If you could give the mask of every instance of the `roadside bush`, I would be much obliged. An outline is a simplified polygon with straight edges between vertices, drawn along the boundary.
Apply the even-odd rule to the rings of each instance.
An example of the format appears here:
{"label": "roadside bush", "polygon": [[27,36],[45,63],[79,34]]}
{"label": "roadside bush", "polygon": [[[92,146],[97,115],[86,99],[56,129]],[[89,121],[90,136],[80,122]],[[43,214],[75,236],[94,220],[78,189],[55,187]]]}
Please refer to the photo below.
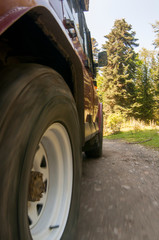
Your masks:
{"label": "roadside bush", "polygon": [[124,117],[120,112],[116,113],[113,113],[108,116],[107,121],[107,127],[112,131],[110,132],[115,133],[120,132],[121,126],[125,118]]}

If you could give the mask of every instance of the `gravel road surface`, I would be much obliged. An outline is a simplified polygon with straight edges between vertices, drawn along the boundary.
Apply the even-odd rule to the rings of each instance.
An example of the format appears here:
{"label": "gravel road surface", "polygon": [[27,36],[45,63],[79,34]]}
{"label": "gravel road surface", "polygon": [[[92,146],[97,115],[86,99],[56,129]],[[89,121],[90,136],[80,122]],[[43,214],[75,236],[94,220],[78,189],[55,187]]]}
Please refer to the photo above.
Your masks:
{"label": "gravel road surface", "polygon": [[77,236],[76,240],[155,240],[159,240],[159,152],[136,144],[130,144],[117,140],[110,140],[104,139],[103,148],[103,157],[96,159],[84,159],[83,164],[82,190],[81,195],[81,204]]}

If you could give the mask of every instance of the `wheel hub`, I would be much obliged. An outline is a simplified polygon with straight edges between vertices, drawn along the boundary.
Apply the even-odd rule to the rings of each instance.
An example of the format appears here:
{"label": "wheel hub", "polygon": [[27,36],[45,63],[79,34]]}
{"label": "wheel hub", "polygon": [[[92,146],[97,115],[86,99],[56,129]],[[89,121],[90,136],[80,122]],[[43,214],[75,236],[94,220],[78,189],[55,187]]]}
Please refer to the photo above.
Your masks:
{"label": "wheel hub", "polygon": [[54,123],[48,127],[41,138],[35,153],[30,177],[28,204],[28,222],[32,239],[35,240],[40,239],[47,240],[51,239],[54,240],[58,240],[62,237],[67,221],[69,213],[71,201],[72,194],[73,172],[73,164],[72,151],[70,139],[66,129],[62,124],[58,123]]}
{"label": "wheel hub", "polygon": [[41,194],[45,192],[45,185],[43,181],[43,174],[39,172],[33,171],[31,171],[30,177],[29,190],[28,201],[29,201],[33,202],[38,201],[44,196]]}

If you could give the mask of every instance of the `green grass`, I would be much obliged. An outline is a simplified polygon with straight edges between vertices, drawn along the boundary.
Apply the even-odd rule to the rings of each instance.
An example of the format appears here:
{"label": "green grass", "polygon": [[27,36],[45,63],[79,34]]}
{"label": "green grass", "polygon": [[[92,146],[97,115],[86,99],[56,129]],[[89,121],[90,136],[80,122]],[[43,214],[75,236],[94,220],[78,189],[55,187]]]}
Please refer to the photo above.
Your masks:
{"label": "green grass", "polygon": [[[144,144],[142,145],[149,146],[155,148],[159,148],[159,130],[154,129],[152,130],[142,130],[134,131],[134,130],[123,132],[119,132],[119,133],[107,136],[104,138],[111,139],[120,139],[124,140],[128,142],[141,142],[140,144]],[[142,141],[147,141],[143,143],[142,143]],[[150,140],[148,141],[147,140]]]}

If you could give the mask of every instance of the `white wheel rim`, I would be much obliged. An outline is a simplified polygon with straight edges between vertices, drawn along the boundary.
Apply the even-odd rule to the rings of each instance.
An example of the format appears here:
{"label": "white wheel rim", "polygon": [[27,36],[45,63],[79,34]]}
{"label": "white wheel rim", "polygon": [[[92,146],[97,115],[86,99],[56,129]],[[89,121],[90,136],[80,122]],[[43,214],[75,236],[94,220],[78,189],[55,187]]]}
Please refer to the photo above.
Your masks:
{"label": "white wheel rim", "polygon": [[35,202],[31,201],[28,201],[28,214],[30,230],[33,240],[59,240],[61,237],[64,231],[68,217],[70,207],[72,191],[73,173],[73,165],[72,152],[70,140],[67,132],[65,128],[62,124],[58,123],[53,123],[45,132],[40,141],[39,146],[34,158],[33,167],[32,172],[36,171],[43,174],[43,182],[45,182],[45,191],[42,195],[44,196],[40,200]]}

